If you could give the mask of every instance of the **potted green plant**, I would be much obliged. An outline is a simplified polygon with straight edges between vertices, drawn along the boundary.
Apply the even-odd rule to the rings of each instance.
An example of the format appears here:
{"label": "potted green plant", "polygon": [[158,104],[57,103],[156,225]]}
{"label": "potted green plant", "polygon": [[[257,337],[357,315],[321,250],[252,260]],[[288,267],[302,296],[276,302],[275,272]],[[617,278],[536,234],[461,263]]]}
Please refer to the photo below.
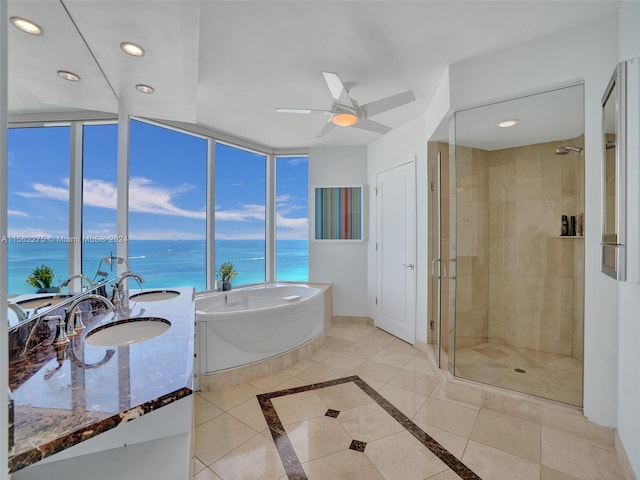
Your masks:
{"label": "potted green plant", "polygon": [[226,291],[231,290],[231,281],[237,274],[233,262],[227,261],[220,265],[218,272],[218,276],[222,284],[222,291]]}
{"label": "potted green plant", "polygon": [[53,283],[55,275],[52,268],[43,264],[41,266],[35,267],[27,278],[27,283],[37,289],[36,293],[55,293],[59,292],[59,287],[54,287]]}

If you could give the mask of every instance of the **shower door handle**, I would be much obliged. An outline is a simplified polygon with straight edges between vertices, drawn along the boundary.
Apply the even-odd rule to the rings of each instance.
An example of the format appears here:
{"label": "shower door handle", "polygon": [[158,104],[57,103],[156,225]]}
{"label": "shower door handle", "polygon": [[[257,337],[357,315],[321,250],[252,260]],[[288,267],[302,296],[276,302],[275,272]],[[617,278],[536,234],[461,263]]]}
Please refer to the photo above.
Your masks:
{"label": "shower door handle", "polygon": [[[446,263],[443,263],[440,258],[433,258],[431,265],[431,276],[437,279],[442,279],[447,278],[447,274]],[[437,274],[435,266],[437,262],[438,264]]]}
{"label": "shower door handle", "polygon": [[450,271],[452,272],[451,279],[455,280],[457,276],[457,260],[455,257],[454,259],[450,259],[449,262],[451,264]]}

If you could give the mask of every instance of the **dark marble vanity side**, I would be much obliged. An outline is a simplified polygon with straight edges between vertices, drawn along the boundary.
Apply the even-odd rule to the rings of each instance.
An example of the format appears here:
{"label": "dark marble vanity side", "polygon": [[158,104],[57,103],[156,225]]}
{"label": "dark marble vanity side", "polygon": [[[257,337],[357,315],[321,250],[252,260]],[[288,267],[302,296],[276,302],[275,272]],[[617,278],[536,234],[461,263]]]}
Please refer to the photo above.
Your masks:
{"label": "dark marble vanity side", "polygon": [[[71,336],[67,344],[54,347],[55,326],[42,317],[27,321],[11,331],[9,340],[10,348],[9,379],[14,405],[14,445],[9,457],[9,473],[15,472],[113,429],[122,423],[128,422],[191,395],[193,387],[194,288],[174,288],[180,294],[167,300],[141,301],[130,300],[127,309],[120,305],[116,314],[96,304],[91,311],[83,311],[82,320],[86,328]],[[151,317],[166,319],[171,324],[168,330],[157,337],[134,343],[109,346],[95,346],[85,342],[85,337],[97,328],[119,320]],[[64,316],[64,306],[48,313]]]}

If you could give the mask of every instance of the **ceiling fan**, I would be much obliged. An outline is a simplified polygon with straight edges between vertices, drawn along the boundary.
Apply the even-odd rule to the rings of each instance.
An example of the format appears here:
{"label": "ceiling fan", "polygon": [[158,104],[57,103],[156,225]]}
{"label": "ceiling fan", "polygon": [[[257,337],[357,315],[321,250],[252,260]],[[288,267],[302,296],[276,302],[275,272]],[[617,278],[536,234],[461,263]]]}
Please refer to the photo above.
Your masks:
{"label": "ceiling fan", "polygon": [[330,109],[326,110],[293,108],[276,108],[276,112],[283,113],[308,114],[318,112],[332,116],[319,133],[317,137],[323,137],[336,126],[357,128],[384,134],[392,129],[369,118],[373,116],[414,101],[415,97],[412,91],[408,91],[360,105],[348,95],[348,89],[335,72],[322,72],[334,101]]}

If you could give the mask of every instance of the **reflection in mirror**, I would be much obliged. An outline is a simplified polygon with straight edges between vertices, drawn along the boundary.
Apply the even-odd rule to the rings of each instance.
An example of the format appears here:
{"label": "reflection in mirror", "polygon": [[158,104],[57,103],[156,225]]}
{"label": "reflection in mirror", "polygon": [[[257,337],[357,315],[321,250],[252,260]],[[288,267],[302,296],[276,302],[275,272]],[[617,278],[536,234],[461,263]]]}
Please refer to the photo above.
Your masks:
{"label": "reflection in mirror", "polygon": [[[126,265],[126,261],[117,257],[106,257],[101,260],[93,279],[81,274],[71,276],[58,287],[32,293],[27,293],[11,296],[8,303],[8,321],[10,329],[22,323],[47,314],[53,314],[56,310],[63,309],[77,297],[93,292],[109,299],[113,298],[116,279],[116,267],[118,263]],[[71,282],[76,278],[82,281],[82,286],[77,290],[68,289]],[[67,292],[59,291],[68,288]]]}
{"label": "reflection in mirror", "polygon": [[[117,101],[111,88],[69,15],[63,3],[59,1],[26,1],[8,0],[8,17],[21,17],[37,23],[43,30],[42,35],[30,35],[8,24],[8,41],[9,45],[8,60],[9,73],[8,84],[8,110],[10,122],[15,120],[15,115],[30,114],[50,114],[49,118],[60,118],[64,113],[86,110],[106,112],[117,112]],[[62,70],[71,71],[80,77],[79,81],[64,80],[57,72]]]}
{"label": "reflection in mirror", "polygon": [[[36,1],[8,1],[9,18],[18,17],[31,20],[42,28],[41,34],[33,35],[8,25],[8,94],[8,109],[10,125],[8,133],[8,230],[5,239],[8,251],[8,270],[9,324],[47,312],[73,295],[88,289],[99,260],[115,251],[114,242],[103,241],[85,249],[84,267],[85,280],[80,275],[78,266],[69,267],[72,248],[80,252],[80,233],[70,235],[70,191],[74,185],[72,159],[81,158],[75,138],[73,118],[94,119],[114,116],[100,112],[117,112],[117,98],[62,2]],[[105,155],[89,154],[92,165],[105,166]],[[62,70],[71,71],[80,78],[76,81],[66,80],[58,74]],[[91,239],[98,231],[89,220]],[[93,146],[89,148],[106,150],[104,145]],[[110,208],[104,202],[99,208]]]}
{"label": "reflection in mirror", "polygon": [[624,149],[617,147],[625,144],[622,137],[624,117],[622,96],[624,92],[625,64],[621,63],[617,67],[612,76],[602,100],[603,160],[602,245],[602,272],[616,279],[625,280],[625,243],[624,204],[621,200],[625,198],[624,184],[625,178],[625,166]]}

